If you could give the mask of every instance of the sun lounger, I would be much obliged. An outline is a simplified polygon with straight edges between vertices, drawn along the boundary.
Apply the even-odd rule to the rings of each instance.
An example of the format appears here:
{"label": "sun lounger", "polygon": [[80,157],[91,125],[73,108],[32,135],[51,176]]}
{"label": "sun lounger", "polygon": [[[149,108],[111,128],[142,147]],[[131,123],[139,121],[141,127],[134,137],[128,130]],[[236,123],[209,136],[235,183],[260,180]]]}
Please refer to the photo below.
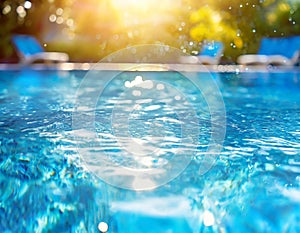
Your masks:
{"label": "sun lounger", "polygon": [[206,64],[214,65],[219,64],[224,48],[223,43],[221,42],[217,42],[217,41],[215,42],[211,42],[204,45],[201,51],[197,57],[199,63]]}
{"label": "sun lounger", "polygon": [[216,42],[211,42],[204,44],[201,51],[200,52],[197,56],[185,56],[181,57],[180,61],[183,63],[199,63],[207,65],[214,65],[219,64],[224,48],[223,44],[222,42],[214,41]]}
{"label": "sun lounger", "polygon": [[27,65],[33,63],[37,61],[48,61],[61,62],[65,62],[69,60],[69,58],[68,54],[59,52],[46,52],[43,48],[35,38],[29,35],[15,35],[12,37],[12,41],[17,51],[17,53],[20,59],[20,63],[24,65]]}
{"label": "sun lounger", "polygon": [[298,61],[299,57],[300,45],[300,36],[293,36],[295,37],[275,38],[262,38],[259,50],[257,54],[248,54],[239,56],[236,63],[243,65],[278,65],[291,66],[295,65]]}

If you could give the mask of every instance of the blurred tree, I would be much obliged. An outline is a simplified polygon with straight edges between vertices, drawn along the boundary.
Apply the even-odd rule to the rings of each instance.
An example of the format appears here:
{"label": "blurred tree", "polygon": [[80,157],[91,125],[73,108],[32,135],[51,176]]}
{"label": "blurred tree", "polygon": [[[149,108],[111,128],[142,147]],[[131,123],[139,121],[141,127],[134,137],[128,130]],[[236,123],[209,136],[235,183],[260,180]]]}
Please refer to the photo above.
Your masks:
{"label": "blurred tree", "polygon": [[[84,1],[76,0],[72,6],[72,17],[74,20],[75,27],[74,28],[74,34],[75,36],[72,43],[78,44],[79,43],[86,43],[92,45],[93,49],[89,50],[90,56],[97,60],[118,48],[119,47],[115,44],[122,43],[120,39],[121,37],[120,24],[119,17],[116,13],[110,1],[104,0],[88,0]],[[79,57],[76,59],[80,59]]]}
{"label": "blurred tree", "polygon": [[264,23],[264,15],[262,11],[260,0],[233,0],[229,1],[217,0],[210,0],[208,5],[191,14],[191,23],[196,25],[194,27],[190,32],[193,37],[198,37],[197,40],[219,40],[224,42],[225,46],[225,59],[228,61],[235,61],[236,57],[243,52],[255,51],[260,40],[261,34]]}
{"label": "blurred tree", "polygon": [[32,34],[45,43],[47,49],[68,52],[73,60],[96,61],[112,52],[130,45],[150,43],[158,43],[167,44],[179,48],[184,52],[197,54],[204,40],[222,40],[225,45],[225,60],[230,61],[235,61],[236,57],[242,53],[256,53],[262,36],[288,36],[300,33],[300,2],[291,0],[163,0],[141,1],[131,0],[5,0],[0,2],[0,21],[1,25],[0,34],[0,59],[8,61],[14,52],[10,42],[11,33],[21,33]]}
{"label": "blurred tree", "polygon": [[267,27],[269,31],[266,33],[271,36],[288,36],[300,34],[300,2],[298,1],[289,2],[287,1],[283,1],[279,2],[275,5],[268,11],[266,15],[267,21]]}
{"label": "blurred tree", "polygon": [[191,24],[196,25],[190,29],[190,33],[191,37],[195,40],[199,41],[203,41],[203,42],[207,40],[212,41],[216,40],[217,41],[222,41],[226,44],[230,44],[235,43],[233,44],[241,49],[242,42],[236,31],[237,31],[233,26],[227,23],[225,19],[229,16],[226,12],[222,15],[218,12],[207,6],[204,6],[194,12],[190,16],[190,20]]}
{"label": "blurred tree", "polygon": [[190,22],[193,26],[190,31],[191,37],[197,41],[210,40],[222,40],[225,44],[225,59],[228,61],[235,61],[237,56],[243,53],[256,53],[262,37],[267,36],[269,37],[295,35],[300,33],[299,18],[300,18],[299,9],[300,2],[290,2],[287,0],[232,0],[228,1],[220,0],[208,0],[205,5],[192,12],[190,16]]}
{"label": "blurred tree", "polygon": [[0,44],[0,59],[9,60],[12,55],[14,51],[10,41],[12,34],[17,33],[32,34],[39,38],[41,37],[41,34],[44,29],[43,23],[46,16],[47,17],[50,9],[59,5],[64,6],[65,2],[64,1],[54,0],[6,0],[0,2],[0,22],[1,26],[0,35],[1,39]]}

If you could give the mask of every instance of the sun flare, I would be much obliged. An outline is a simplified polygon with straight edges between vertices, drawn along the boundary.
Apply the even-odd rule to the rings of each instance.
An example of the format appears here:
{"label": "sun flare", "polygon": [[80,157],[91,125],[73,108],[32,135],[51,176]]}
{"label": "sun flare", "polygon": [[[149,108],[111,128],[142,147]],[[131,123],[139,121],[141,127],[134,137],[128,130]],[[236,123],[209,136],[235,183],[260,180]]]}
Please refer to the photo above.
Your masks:
{"label": "sun flare", "polygon": [[175,17],[176,13],[175,13],[179,5],[180,1],[178,0],[112,0],[112,5],[119,16],[121,20],[125,26],[133,26],[135,27],[139,25],[158,26],[170,21]]}
{"label": "sun flare", "polygon": [[124,14],[134,14],[137,16],[144,16],[156,14],[166,11],[174,9],[179,1],[177,0],[112,0],[112,4],[117,11]]}
{"label": "sun flare", "polygon": [[113,6],[117,9],[121,10],[122,11],[142,10],[146,10],[150,8],[154,1],[146,0],[112,0]]}

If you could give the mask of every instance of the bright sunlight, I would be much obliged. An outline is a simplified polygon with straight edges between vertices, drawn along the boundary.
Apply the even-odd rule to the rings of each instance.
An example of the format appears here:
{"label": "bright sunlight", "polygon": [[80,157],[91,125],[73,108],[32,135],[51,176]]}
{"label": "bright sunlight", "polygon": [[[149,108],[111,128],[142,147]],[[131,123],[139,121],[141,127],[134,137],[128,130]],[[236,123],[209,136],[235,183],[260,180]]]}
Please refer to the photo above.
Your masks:
{"label": "bright sunlight", "polygon": [[115,9],[126,24],[143,24],[143,23],[154,19],[154,23],[155,22],[165,21],[166,16],[175,11],[180,7],[180,0],[167,0],[163,1],[159,0],[112,0],[112,4]]}
{"label": "bright sunlight", "polygon": [[143,13],[147,12],[148,14],[152,14],[156,12],[158,11],[156,10],[164,10],[172,8],[178,4],[175,4],[180,2],[177,0],[167,0],[163,1],[159,0],[112,0],[112,3],[114,7],[122,13],[133,13],[131,12],[139,13],[137,12]]}
{"label": "bright sunlight", "polygon": [[171,35],[164,33],[167,31],[166,27],[175,23],[176,21],[176,17],[181,7],[180,0],[113,0],[111,2],[115,12],[118,16],[119,20],[120,28],[122,28],[123,32],[127,33],[128,38],[136,43],[144,43],[153,42],[153,37],[157,41],[174,40]]}

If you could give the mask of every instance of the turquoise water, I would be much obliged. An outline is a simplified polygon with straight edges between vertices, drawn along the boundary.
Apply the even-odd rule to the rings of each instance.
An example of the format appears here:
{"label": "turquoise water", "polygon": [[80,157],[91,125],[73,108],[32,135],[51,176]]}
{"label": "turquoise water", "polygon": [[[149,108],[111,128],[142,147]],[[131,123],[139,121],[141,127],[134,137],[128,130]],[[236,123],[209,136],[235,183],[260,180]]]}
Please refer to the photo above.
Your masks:
{"label": "turquoise water", "polygon": [[[199,174],[199,167],[206,163],[203,159],[209,143],[212,128],[208,106],[200,92],[174,72],[139,73],[138,75],[148,76],[158,81],[168,79],[169,83],[185,94],[187,104],[176,104],[170,100],[170,93],[167,88],[160,96],[147,96],[148,102],[144,102],[141,109],[135,108],[128,119],[130,136],[143,140],[153,146],[159,146],[165,154],[148,158],[146,164],[127,155],[113,136],[117,131],[112,129],[113,124],[111,119],[117,98],[124,90],[125,81],[133,81],[136,76],[134,72],[123,73],[106,88],[94,109],[83,109],[88,118],[91,111],[95,114],[95,132],[100,143],[95,146],[85,134],[79,139],[72,123],[74,107],[78,102],[78,89],[87,72],[80,71],[45,71],[23,70],[21,71],[0,71],[0,156],[0,232],[100,232],[97,227],[100,222],[107,222],[110,232],[130,233],[185,232],[300,232],[300,72],[246,73],[215,73],[209,76],[198,73],[199,79],[213,78],[220,89],[226,109],[226,133],[221,153],[217,156],[212,167],[205,174]],[[194,153],[188,166],[177,176],[162,185],[147,191],[135,191],[118,188],[102,181],[101,176],[90,171],[85,165],[85,155],[91,147],[95,155],[103,154],[122,167],[126,166],[136,169],[147,169],[149,166],[163,168],[173,159],[180,166],[180,156],[185,156],[185,151],[192,149]],[[187,132],[191,137],[192,143],[178,143],[182,139],[180,118],[178,114],[187,112],[193,106],[198,122],[186,121]],[[119,111],[125,114],[130,105],[126,101],[118,106]],[[94,87],[99,87],[104,83],[101,77],[96,77]],[[161,134],[163,130],[165,141],[153,140]],[[84,93],[97,91],[90,88],[82,89]],[[95,160],[93,165],[101,167],[101,160]],[[184,152],[177,154],[172,152],[178,148]],[[170,106],[175,106],[175,113]],[[200,134],[193,134],[198,129]],[[118,176],[123,183],[123,176]],[[151,138],[147,137],[150,132]]]}

